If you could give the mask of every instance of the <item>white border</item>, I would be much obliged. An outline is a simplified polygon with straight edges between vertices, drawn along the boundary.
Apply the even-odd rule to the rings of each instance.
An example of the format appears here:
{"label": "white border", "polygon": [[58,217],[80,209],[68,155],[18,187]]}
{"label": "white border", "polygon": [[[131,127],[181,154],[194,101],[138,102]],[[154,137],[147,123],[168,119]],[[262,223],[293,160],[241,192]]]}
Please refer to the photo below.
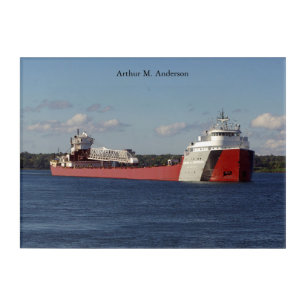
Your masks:
{"label": "white border", "polygon": [[[302,278],[305,274],[305,197],[302,192],[304,185],[304,163],[305,141],[300,139],[298,131],[303,131],[302,125],[305,100],[305,47],[303,43],[305,21],[302,4],[296,1],[289,5],[276,1],[259,1],[255,2],[233,1],[202,2],[198,1],[156,1],[147,3],[142,1],[89,2],[67,1],[40,2],[31,0],[6,2],[1,9],[2,48],[1,65],[1,130],[9,139],[1,149],[1,198],[1,293],[0,300],[2,305],[124,305],[201,305],[206,302],[210,305],[271,305],[306,304]],[[28,56],[171,56],[227,56],[256,56],[287,57],[287,153],[288,159],[287,250],[24,250],[19,247],[19,58]]]}

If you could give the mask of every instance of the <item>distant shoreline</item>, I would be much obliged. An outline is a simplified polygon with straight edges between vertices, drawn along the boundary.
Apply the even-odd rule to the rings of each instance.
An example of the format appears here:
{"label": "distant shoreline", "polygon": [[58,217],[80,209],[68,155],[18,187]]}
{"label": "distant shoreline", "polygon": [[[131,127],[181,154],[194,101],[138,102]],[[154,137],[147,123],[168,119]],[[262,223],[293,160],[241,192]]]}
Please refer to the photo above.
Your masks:
{"label": "distant shoreline", "polygon": [[257,169],[252,171],[255,173],[286,173],[286,169],[261,169],[259,170]]}

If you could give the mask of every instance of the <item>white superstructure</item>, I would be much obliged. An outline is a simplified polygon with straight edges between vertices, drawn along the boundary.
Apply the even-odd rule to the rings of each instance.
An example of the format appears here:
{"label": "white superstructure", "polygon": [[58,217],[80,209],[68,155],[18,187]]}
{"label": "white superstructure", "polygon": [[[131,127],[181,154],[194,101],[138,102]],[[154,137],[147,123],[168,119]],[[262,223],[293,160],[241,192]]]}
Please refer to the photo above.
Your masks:
{"label": "white superstructure", "polygon": [[93,138],[88,136],[86,132],[83,132],[80,136],[79,134],[79,130],[78,130],[76,135],[72,138],[71,139],[71,154],[75,154],[73,153],[80,150],[86,150],[90,149],[92,144],[93,144],[94,140]]}
{"label": "white superstructure", "polygon": [[191,143],[186,149],[184,154],[185,156],[193,152],[216,150],[237,149],[237,148],[244,149],[249,149],[249,144],[248,137],[241,137],[240,125],[230,123],[228,116],[225,116],[223,110],[217,119],[217,123],[209,130],[202,133],[202,135],[198,136],[198,141]]}

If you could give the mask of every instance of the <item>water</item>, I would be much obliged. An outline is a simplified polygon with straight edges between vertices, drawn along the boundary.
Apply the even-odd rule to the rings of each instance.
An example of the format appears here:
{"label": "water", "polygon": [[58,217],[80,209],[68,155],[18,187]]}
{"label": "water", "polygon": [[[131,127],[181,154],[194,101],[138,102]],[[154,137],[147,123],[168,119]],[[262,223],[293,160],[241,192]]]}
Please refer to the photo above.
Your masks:
{"label": "water", "polygon": [[28,248],[285,248],[285,173],[254,173],[252,183],[213,183],[203,182],[195,183],[125,180],[89,178],[52,177],[49,170],[21,170],[21,247]]}

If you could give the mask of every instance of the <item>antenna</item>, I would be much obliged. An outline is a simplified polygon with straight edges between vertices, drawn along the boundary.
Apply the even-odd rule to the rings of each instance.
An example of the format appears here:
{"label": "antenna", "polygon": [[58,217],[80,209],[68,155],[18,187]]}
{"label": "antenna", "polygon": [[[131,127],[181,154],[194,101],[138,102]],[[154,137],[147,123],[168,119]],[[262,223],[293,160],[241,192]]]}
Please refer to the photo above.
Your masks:
{"label": "antenna", "polygon": [[225,122],[229,120],[228,116],[225,116],[223,109],[223,107],[220,113],[219,117],[217,117],[217,121],[219,121],[223,124]]}
{"label": "antenna", "polygon": [[77,134],[79,137],[79,129],[77,129]]}

